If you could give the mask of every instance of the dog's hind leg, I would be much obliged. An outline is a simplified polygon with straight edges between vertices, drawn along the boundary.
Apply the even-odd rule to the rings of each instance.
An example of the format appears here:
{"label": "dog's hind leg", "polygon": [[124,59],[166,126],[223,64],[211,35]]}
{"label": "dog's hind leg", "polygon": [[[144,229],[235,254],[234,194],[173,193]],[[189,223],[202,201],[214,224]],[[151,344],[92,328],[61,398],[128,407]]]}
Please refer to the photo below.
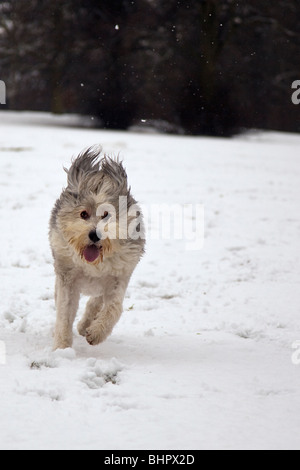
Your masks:
{"label": "dog's hind leg", "polygon": [[91,299],[88,305],[88,316],[95,318],[87,329],[85,334],[87,342],[92,345],[96,345],[102,342],[111,334],[114,327],[120,318],[123,310],[123,301],[130,277],[131,276],[125,276],[122,278],[116,278],[112,288],[107,286],[107,290],[104,294],[104,300],[102,305],[95,299]]}
{"label": "dog's hind leg", "polygon": [[96,345],[104,341],[112,332],[114,327],[120,318],[123,310],[122,302],[115,302],[115,303],[103,308],[98,314],[96,318],[86,330],[86,334],[85,334],[87,342],[92,345]]}
{"label": "dog's hind leg", "polygon": [[87,304],[86,309],[84,316],[80,322],[79,322],[77,327],[78,331],[81,336],[86,336],[86,331],[87,329],[96,318],[103,306],[103,298],[102,296],[100,297],[94,297],[89,300]]}

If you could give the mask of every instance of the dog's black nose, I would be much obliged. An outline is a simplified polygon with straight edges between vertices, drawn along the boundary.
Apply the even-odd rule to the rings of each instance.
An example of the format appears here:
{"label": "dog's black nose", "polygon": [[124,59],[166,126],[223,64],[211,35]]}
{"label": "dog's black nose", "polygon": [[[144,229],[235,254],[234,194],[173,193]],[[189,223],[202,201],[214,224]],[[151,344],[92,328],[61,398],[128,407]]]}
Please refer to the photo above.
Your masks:
{"label": "dog's black nose", "polygon": [[90,240],[94,243],[98,243],[96,242],[100,241],[100,239],[97,234],[96,230],[92,230],[89,234],[89,236]]}

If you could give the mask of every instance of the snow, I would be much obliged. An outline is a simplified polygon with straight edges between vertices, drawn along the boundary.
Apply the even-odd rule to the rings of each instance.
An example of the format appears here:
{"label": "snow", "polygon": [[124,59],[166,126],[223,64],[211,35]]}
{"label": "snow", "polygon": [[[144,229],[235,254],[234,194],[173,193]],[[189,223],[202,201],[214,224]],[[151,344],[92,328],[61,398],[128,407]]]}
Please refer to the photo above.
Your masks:
{"label": "snow", "polygon": [[[264,133],[254,132],[232,139],[222,139],[112,132],[79,127],[82,119],[74,115],[58,118],[42,113],[0,112],[0,216],[1,220],[0,297],[0,449],[300,449],[300,443],[299,286],[300,183],[299,136],[272,132]],[[202,250],[187,250],[185,240],[148,240],[146,254],[134,274],[127,293],[123,315],[112,336],[100,346],[91,347],[74,331],[73,349],[52,352],[52,334],[55,321],[53,264],[47,237],[50,211],[65,182],[64,166],[84,148],[100,142],[107,153],[122,155],[134,195],[145,207],[154,204],[202,204],[205,211],[205,242]],[[82,297],[78,319],[83,312],[86,299]]]}

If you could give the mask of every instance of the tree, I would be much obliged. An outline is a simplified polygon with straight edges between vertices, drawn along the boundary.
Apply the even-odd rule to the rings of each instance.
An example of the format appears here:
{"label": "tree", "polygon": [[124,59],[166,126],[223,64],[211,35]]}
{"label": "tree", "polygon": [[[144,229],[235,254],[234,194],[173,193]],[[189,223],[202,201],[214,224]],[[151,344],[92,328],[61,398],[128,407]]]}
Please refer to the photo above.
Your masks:
{"label": "tree", "polygon": [[143,120],[163,123],[162,128],[175,131],[183,130],[190,134],[229,135],[244,127],[274,128],[288,130],[299,130],[298,108],[291,104],[291,83],[299,78],[295,58],[299,53],[300,27],[297,21],[298,0],[289,0],[274,2],[220,0],[138,0],[4,0],[0,0],[0,78],[6,81],[9,106],[14,109],[29,109],[84,113],[99,117],[104,127],[124,129]]}
{"label": "tree", "polygon": [[80,45],[80,37],[71,35],[71,32],[77,29],[78,19],[77,1],[60,1],[50,2],[46,0],[31,0],[27,3],[23,0],[9,0],[1,3],[1,18],[0,23],[2,31],[0,38],[1,65],[8,77],[9,85],[9,96],[11,104],[15,109],[27,105],[34,109],[39,108],[43,100],[45,109],[50,109],[54,112],[62,112],[64,108],[63,97],[63,88],[68,79],[68,72],[72,67],[72,63]]}

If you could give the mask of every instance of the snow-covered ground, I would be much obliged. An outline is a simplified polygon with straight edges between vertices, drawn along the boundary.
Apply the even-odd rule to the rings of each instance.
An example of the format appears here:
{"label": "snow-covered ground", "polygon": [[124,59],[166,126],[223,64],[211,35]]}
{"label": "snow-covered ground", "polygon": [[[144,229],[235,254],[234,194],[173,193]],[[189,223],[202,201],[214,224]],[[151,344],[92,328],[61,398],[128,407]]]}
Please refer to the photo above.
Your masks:
{"label": "snow-covered ground", "polygon": [[[300,354],[293,348],[300,339],[300,210],[300,136],[276,133],[250,134],[233,139],[193,138],[103,131],[77,127],[76,117],[59,119],[42,114],[0,112],[0,215],[1,225],[0,290],[0,363],[0,395],[0,449],[300,449]],[[48,221],[51,209],[65,182],[63,166],[68,166],[72,157],[88,146],[101,143],[107,153],[120,153],[127,169],[134,196],[147,207],[153,204],[203,204],[205,209],[205,242],[202,250],[188,251],[184,240],[148,240],[146,254],[134,274],[126,297],[124,313],[112,336],[100,346],[91,347],[74,331],[74,347],[64,352],[52,352],[52,335],[55,319],[54,296],[54,274],[48,240]],[[79,317],[83,312],[86,299],[82,298]]]}

